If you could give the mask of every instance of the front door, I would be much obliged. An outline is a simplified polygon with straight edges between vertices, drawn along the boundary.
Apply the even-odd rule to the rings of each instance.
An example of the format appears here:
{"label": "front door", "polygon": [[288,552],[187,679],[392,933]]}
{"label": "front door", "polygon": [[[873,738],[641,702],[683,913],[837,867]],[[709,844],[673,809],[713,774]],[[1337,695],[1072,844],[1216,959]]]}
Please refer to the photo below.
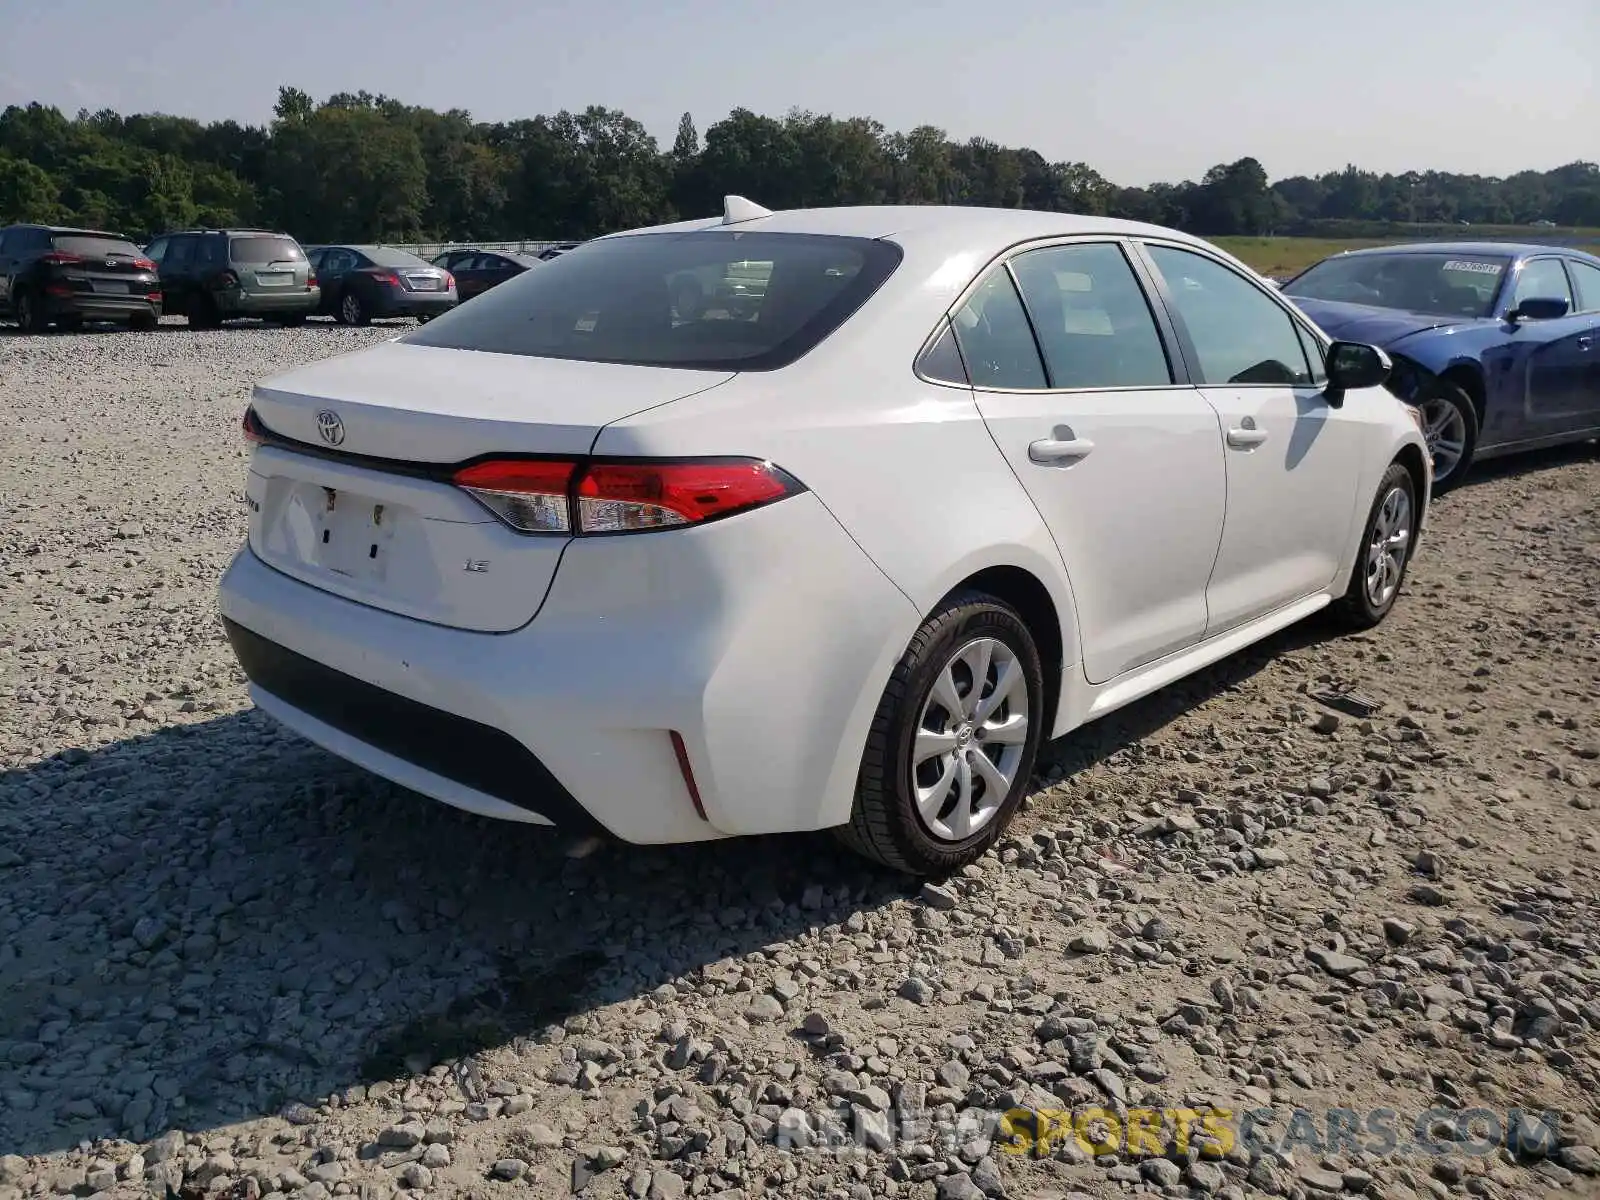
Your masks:
{"label": "front door", "polygon": [[1167,303],[1176,320],[1192,376],[1220,417],[1227,484],[1227,517],[1207,593],[1210,637],[1277,610],[1301,598],[1341,587],[1335,576],[1352,539],[1362,450],[1359,414],[1331,406],[1322,391],[1322,346],[1274,295],[1222,261],[1188,248],[1149,242],[1144,248],[1160,277]]}
{"label": "front door", "polygon": [[1534,298],[1567,300],[1568,315],[1546,320],[1519,319],[1509,339],[1513,346],[1521,345],[1522,355],[1512,361],[1522,377],[1526,437],[1537,438],[1580,430],[1592,426],[1595,402],[1585,388],[1595,356],[1596,313],[1581,313],[1561,259],[1555,256],[1532,258],[1522,265],[1513,281],[1506,307],[1507,316],[1524,300]]}
{"label": "front door", "polygon": [[1205,592],[1223,525],[1225,484],[1217,416],[1202,397],[1176,375],[1157,319],[1122,246],[1113,241],[1067,243],[1023,251],[992,271],[952,320],[979,408],[997,443],[1052,533],[1070,577],[1088,680],[1098,684],[1197,643],[1207,624]]}

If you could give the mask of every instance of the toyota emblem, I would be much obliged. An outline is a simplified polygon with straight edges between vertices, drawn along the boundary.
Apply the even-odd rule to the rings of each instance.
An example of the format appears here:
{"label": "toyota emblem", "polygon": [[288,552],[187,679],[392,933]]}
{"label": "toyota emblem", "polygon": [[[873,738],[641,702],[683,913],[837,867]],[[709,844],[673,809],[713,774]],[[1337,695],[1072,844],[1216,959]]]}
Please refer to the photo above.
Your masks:
{"label": "toyota emblem", "polygon": [[342,420],[338,414],[330,410],[322,410],[317,413],[316,421],[319,434],[323,441],[334,446],[341,445],[345,438],[345,430]]}

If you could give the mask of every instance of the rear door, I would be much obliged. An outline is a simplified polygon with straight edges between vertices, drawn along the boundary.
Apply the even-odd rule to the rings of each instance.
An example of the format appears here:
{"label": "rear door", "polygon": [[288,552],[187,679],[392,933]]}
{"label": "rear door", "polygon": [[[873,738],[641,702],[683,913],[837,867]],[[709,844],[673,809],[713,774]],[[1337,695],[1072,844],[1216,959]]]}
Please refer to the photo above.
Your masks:
{"label": "rear door", "polygon": [[194,290],[194,254],[197,237],[192,234],[178,234],[170,237],[158,266],[164,297],[164,310],[175,314],[187,312]]}
{"label": "rear door", "polygon": [[1217,414],[1182,376],[1181,362],[1169,349],[1170,325],[1152,307],[1137,272],[1120,242],[1085,241],[1028,249],[991,271],[952,318],[955,338],[987,426],[1052,533],[1070,576],[1080,627],[1086,676],[1098,684],[1197,643],[1207,629],[1206,588],[1223,528],[1226,493]]}
{"label": "rear door", "polygon": [[320,312],[337,313],[338,298],[342,293],[350,275],[356,268],[358,260],[354,251],[344,247],[328,247],[323,250],[318,272],[321,291]]}
{"label": "rear door", "polygon": [[1577,344],[1581,359],[1578,375],[1578,402],[1584,414],[1584,425],[1589,428],[1600,426],[1600,267],[1581,259],[1568,258],[1567,264],[1578,315],[1588,323],[1579,336]]}
{"label": "rear door", "polygon": [[25,231],[15,228],[0,230],[0,311],[9,311],[10,300],[11,278],[16,267],[17,253],[24,239]]}
{"label": "rear door", "polygon": [[1307,334],[1275,293],[1222,261],[1191,247],[1146,242],[1141,246],[1156,272],[1166,306],[1174,318],[1191,375],[1223,424],[1218,449],[1226,463],[1227,514],[1207,594],[1207,638],[1330,588],[1349,544],[1363,459],[1361,415],[1358,406],[1331,407],[1307,357]]}

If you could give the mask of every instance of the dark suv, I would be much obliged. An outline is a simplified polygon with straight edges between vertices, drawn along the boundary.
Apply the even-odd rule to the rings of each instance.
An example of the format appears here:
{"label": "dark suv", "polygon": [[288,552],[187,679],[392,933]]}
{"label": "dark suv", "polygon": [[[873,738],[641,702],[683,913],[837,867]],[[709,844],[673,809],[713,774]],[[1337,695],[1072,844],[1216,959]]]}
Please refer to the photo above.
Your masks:
{"label": "dark suv", "polygon": [[43,332],[52,322],[62,328],[75,328],[87,320],[120,320],[135,328],[154,328],[162,310],[162,288],[154,265],[136,245],[120,235],[101,231],[36,225],[12,225],[0,230],[0,314],[8,315],[27,333]]}
{"label": "dark suv", "polygon": [[152,241],[146,251],[158,266],[168,312],[185,314],[191,327],[212,328],[231,317],[258,316],[285,325],[299,324],[319,306],[321,294],[316,277],[299,242],[285,233],[253,229],[210,229],[169,233]]}

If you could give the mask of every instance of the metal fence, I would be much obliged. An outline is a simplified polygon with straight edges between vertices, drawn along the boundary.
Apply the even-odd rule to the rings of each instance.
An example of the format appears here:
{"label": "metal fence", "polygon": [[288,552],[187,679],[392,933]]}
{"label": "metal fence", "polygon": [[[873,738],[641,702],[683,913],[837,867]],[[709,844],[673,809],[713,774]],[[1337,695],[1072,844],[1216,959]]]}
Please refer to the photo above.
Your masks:
{"label": "metal fence", "polygon": [[500,253],[530,254],[535,255],[551,246],[571,244],[566,241],[538,240],[524,240],[512,241],[465,241],[410,243],[383,243],[394,248],[407,251],[425,259],[430,259],[445,251],[457,249],[472,249]]}

